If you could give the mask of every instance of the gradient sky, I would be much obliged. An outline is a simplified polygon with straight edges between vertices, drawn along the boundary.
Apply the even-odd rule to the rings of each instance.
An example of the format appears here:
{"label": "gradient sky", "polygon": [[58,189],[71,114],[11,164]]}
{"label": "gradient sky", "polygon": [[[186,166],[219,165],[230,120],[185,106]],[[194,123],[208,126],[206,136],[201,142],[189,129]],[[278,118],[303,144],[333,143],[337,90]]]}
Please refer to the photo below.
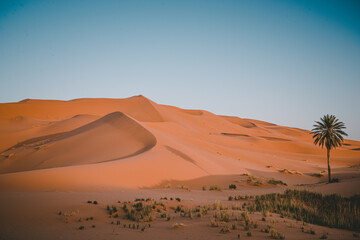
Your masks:
{"label": "gradient sky", "polygon": [[255,0],[223,1],[196,0],[130,1],[6,1],[0,0],[0,102],[18,101],[27,98],[50,99],[68,99],[90,97],[122,98],[142,94],[158,103],[187,108],[208,110],[217,114],[230,115],[263,120],[282,125],[311,129],[314,122],[326,113],[334,114],[346,124],[349,138],[360,140],[360,1],[318,1],[314,0],[304,1]]}

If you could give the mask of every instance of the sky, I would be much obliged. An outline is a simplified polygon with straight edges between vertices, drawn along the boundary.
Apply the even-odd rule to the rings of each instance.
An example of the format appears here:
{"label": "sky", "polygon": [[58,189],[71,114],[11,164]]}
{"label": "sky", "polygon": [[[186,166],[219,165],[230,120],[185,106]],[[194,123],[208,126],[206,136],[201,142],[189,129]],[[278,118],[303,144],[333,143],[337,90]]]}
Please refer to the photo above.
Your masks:
{"label": "sky", "polygon": [[334,114],[344,123],[350,139],[360,140],[360,1],[342,0],[296,0],[292,1],[278,0],[264,0],[214,1],[210,0],[116,1],[67,0],[51,1],[14,1],[0,0],[0,102],[13,102],[28,98],[65,100],[88,97],[124,98],[141,94],[158,103],[177,106],[182,108],[207,110],[217,114],[262,120],[282,125],[311,130],[314,121],[326,114]]}

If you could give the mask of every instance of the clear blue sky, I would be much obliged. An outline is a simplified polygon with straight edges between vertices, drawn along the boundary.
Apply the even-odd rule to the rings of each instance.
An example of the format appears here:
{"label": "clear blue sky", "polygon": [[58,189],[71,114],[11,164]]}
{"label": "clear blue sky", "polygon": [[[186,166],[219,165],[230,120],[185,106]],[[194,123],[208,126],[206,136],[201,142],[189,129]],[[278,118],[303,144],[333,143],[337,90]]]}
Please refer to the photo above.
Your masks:
{"label": "clear blue sky", "polygon": [[0,102],[18,101],[27,98],[54,99],[69,99],[85,97],[98,97],[121,98],[142,94],[158,103],[188,108],[204,109],[218,114],[231,115],[268,121],[283,125],[311,129],[313,123],[326,113],[334,114],[345,123],[350,138],[360,140],[360,1],[315,1],[244,0],[234,1],[187,0],[139,1],[65,1],[0,1]]}

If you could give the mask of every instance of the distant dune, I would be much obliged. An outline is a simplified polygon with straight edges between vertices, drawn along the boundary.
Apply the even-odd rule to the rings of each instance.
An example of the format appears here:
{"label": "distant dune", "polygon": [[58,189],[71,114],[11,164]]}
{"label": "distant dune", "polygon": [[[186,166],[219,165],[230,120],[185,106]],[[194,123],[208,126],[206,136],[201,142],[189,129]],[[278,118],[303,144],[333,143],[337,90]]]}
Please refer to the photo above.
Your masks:
{"label": "distant dune", "polygon": [[[261,121],[227,116],[219,116],[203,110],[187,110],[165,105],[157,104],[141,95],[124,99],[77,99],[69,101],[27,99],[16,103],[0,103],[0,189],[6,190],[27,189],[85,189],[97,186],[120,187],[146,187],[157,186],[168,181],[182,181],[218,175],[227,176],[246,173],[265,179],[275,178],[285,180],[282,169],[288,169],[302,173],[287,178],[288,184],[311,183],[318,180],[311,175],[325,169],[325,151],[313,145],[311,136],[308,131],[296,128],[285,127]],[[360,165],[360,141],[346,140],[344,146],[332,152],[332,167],[343,169]]]}

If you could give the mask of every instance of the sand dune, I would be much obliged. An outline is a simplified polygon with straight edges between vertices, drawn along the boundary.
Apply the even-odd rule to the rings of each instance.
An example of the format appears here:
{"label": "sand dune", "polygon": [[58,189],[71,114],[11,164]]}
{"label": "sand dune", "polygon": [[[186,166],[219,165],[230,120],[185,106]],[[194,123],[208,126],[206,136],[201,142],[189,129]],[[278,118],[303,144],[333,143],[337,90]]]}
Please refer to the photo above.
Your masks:
{"label": "sand dune", "polygon": [[[0,190],[33,189],[61,189],[65,190],[78,189],[88,189],[94,187],[146,187],[157,186],[167,181],[188,181],[198,178],[216,176],[231,176],[245,173],[266,179],[284,179],[284,174],[280,173],[280,169],[289,169],[298,171],[304,174],[294,176],[286,175],[289,185],[316,183],[320,179],[310,176],[326,168],[325,150],[313,145],[311,135],[305,130],[281,126],[257,120],[246,119],[237,117],[219,116],[204,110],[188,110],[166,105],[159,105],[141,95],[124,99],[78,99],[67,101],[45,100],[26,100],[16,103],[0,104]],[[332,166],[336,169],[349,169],[356,172],[355,166],[360,165],[360,142],[346,139],[346,145],[332,152]]]}
{"label": "sand dune", "polygon": [[133,119],[122,113],[118,112],[114,112],[105,116],[100,119],[68,132],[48,135],[31,139],[17,144],[10,149],[2,153],[1,163],[0,168],[2,173],[16,172],[20,171],[59,167],[83,164],[95,163],[116,160],[135,155],[145,151],[153,147],[156,143],[156,139],[152,134]]}

